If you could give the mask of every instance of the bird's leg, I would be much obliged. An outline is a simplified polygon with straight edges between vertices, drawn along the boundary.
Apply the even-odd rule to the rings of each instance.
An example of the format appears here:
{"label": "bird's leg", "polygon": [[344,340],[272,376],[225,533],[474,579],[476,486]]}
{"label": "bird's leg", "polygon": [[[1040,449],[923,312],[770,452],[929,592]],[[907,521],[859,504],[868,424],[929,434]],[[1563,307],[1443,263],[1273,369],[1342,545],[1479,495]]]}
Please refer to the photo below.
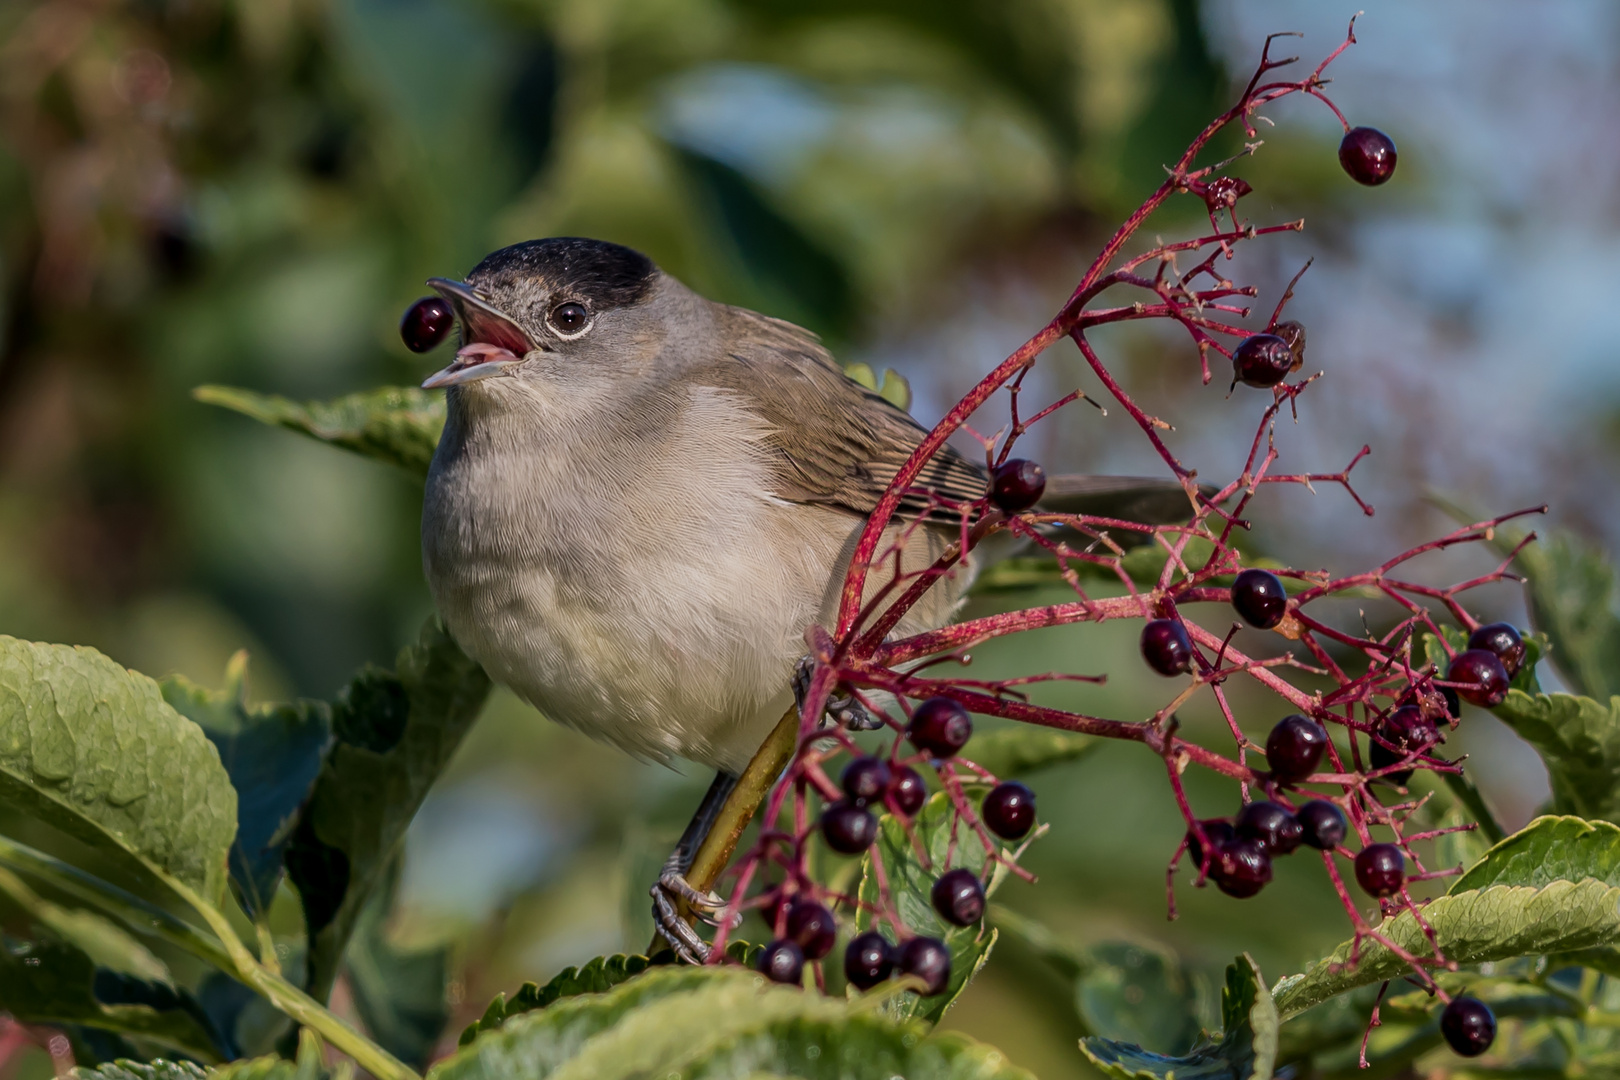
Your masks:
{"label": "bird's leg", "polygon": [[724,907],[724,899],[712,892],[702,893],[690,884],[685,876],[727,799],[738,782],[738,777],[719,770],[711,785],[662,869],[658,880],[651,889],[655,925],[659,934],[683,962],[701,964],[708,955],[708,946],[679,911],[676,899],[684,900],[690,908],[710,920]]}
{"label": "bird's leg", "polygon": [[[829,698],[825,708],[826,714],[839,725],[850,731],[866,731],[875,730],[883,726],[882,721],[872,716],[852,694],[837,698]],[[793,678],[793,688],[796,701],[801,711],[808,693],[814,665],[810,657],[806,656],[799,659]]]}

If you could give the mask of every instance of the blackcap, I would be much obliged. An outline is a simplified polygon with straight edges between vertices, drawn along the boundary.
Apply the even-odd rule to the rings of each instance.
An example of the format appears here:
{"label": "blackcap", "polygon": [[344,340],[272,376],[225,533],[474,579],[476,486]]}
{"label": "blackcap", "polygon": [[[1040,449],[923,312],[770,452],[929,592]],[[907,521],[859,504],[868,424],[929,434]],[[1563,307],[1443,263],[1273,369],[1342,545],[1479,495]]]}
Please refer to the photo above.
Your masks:
{"label": "blackcap", "polygon": [[[422,530],[424,568],[435,602],[455,640],[493,676],[549,718],[647,759],[685,758],[737,775],[794,698],[791,683],[810,623],[831,621],[854,541],[887,483],[926,433],[907,413],[847,377],[814,335],[790,323],[702,298],[631,249],[590,239],[554,238],[517,244],[489,255],[462,281],[434,278],[428,283],[454,307],[462,334],[455,361],[422,384],[448,389],[448,419],[427,480]],[[1053,477],[1046,503],[1147,520],[1191,516],[1186,494],[1172,482]],[[892,532],[906,572],[925,568],[959,535],[954,515],[937,511],[939,523],[907,528],[930,504],[910,498]],[[988,486],[985,467],[948,448],[931,460],[916,484],[959,503],[981,498]],[[976,555],[935,587],[896,627],[900,635],[931,629],[948,621],[977,568]],[[887,582],[892,562],[870,574],[869,590]]]}

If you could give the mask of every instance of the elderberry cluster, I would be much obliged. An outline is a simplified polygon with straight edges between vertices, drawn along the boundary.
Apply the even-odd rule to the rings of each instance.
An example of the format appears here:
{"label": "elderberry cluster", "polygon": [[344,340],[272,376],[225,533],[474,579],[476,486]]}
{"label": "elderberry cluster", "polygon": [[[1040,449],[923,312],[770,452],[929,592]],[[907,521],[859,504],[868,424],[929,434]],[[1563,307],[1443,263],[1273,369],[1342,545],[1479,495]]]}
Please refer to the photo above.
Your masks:
{"label": "elderberry cluster", "polygon": [[[865,852],[876,839],[879,825],[873,808],[884,808],[909,823],[927,799],[927,787],[920,773],[908,764],[865,754],[849,761],[839,779],[843,797],[825,806],[817,824],[824,840],[833,851],[851,855]],[[920,980],[925,996],[942,993],[950,981],[950,950],[937,938],[916,934],[897,946],[874,929],[852,938],[844,953],[844,975],[850,984],[864,991],[898,973]],[[799,899],[780,905],[772,922],[777,936],[762,951],[757,967],[773,982],[800,984],[805,962],[822,959],[834,948],[837,926],[831,910],[813,900]],[[945,696],[923,700],[913,711],[905,734],[914,748],[937,762],[955,757],[972,737],[972,717],[962,705]],[[973,871],[960,867],[944,871],[931,886],[931,902],[939,917],[952,926],[968,927],[982,920],[987,900],[983,881]],[[984,798],[980,812],[984,826],[998,837],[1014,841],[1028,834],[1035,824],[1035,795],[1025,784],[1010,780],[996,785]],[[1045,481],[1037,464],[1010,461],[1026,495],[1033,475],[1036,499]]]}

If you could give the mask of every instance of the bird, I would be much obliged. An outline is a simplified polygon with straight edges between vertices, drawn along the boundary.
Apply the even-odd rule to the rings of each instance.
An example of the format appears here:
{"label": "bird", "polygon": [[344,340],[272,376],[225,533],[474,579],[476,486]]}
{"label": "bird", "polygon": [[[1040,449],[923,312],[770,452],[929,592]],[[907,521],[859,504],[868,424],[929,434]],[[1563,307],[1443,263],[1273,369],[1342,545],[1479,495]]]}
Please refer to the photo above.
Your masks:
{"label": "bird", "polygon": [[[461,342],[452,362],[422,384],[447,391],[447,419],[426,480],[421,536],[424,573],[438,611],[457,644],[505,686],[549,719],[653,762],[685,759],[716,770],[715,780],[652,891],[659,932],[684,959],[701,959],[702,942],[674,912],[673,895],[714,906],[682,877],[714,814],[771,728],[795,700],[795,673],[804,671],[806,628],[833,620],[850,556],[873,507],[927,431],[906,412],[849,377],[814,334],[789,322],[701,297],[631,247],[577,236],[520,242],[489,254],[462,279],[432,278],[427,283],[454,310]],[[941,508],[980,500],[989,488],[988,468],[946,445],[925,465],[886,535],[906,573],[928,567],[959,535],[960,512]],[[1043,506],[1158,522],[1191,516],[1187,493],[1170,478],[1051,477]],[[897,623],[897,636],[936,628],[950,621],[980,565],[971,553]],[[890,560],[870,574],[868,596],[893,574]]]}

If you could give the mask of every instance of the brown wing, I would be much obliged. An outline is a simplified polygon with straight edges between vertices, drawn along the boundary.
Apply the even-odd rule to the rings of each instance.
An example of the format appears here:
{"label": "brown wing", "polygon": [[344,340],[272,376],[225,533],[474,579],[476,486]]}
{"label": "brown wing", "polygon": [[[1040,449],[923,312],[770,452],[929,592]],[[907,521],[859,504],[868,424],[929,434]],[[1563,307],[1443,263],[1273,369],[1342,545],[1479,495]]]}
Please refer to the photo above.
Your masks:
{"label": "brown wing", "polygon": [[[927,433],[908,414],[851,380],[813,336],[796,326],[740,309],[723,308],[729,352],[696,372],[702,382],[740,395],[774,430],[768,441],[775,456],[776,496],[796,502],[838,506],[863,515],[871,512],[891,479]],[[946,445],[925,466],[913,486],[957,503],[982,497],[988,484],[987,471]],[[920,490],[902,498],[901,513],[956,523],[960,515],[932,503]]]}

